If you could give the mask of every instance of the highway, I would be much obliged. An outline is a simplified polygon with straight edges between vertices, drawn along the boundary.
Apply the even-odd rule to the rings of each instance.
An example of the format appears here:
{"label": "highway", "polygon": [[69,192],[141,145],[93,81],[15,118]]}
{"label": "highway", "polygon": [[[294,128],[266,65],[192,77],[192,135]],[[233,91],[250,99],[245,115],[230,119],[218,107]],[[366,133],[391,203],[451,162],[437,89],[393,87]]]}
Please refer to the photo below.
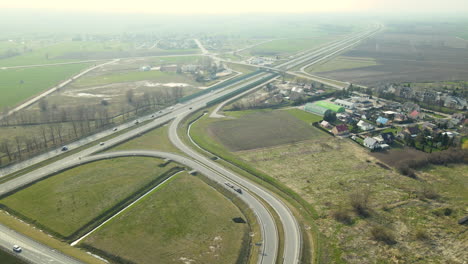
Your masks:
{"label": "highway", "polygon": [[[198,168],[203,174],[207,173],[213,177],[221,177],[241,186],[246,189],[243,196],[254,198],[258,196],[270,205],[278,214],[283,226],[284,232],[284,250],[282,263],[289,264],[299,263],[302,239],[298,224],[288,207],[284,204],[273,194],[261,187],[224,168],[220,165],[186,146],[177,135],[176,130],[181,120],[192,112],[204,108],[208,102],[221,97],[236,89],[240,89],[251,83],[261,80],[267,81],[276,75],[263,72],[253,76],[241,84],[235,83],[214,92],[206,94],[182,104],[178,104],[171,108],[166,109],[163,114],[156,116],[154,120],[108,140],[103,146],[95,145],[58,161],[6,182],[0,185],[0,195],[8,193],[18,188],[36,181],[53,173],[59,172],[82,162],[91,155],[144,133],[172,120],[169,134],[171,142],[189,156],[198,165],[190,164]],[[278,235],[275,224],[268,210],[257,200],[246,200],[256,213],[262,226],[263,248],[263,254],[258,263],[275,263],[278,252]],[[349,44],[349,39],[333,43],[329,48],[322,48],[294,59],[292,63],[285,63],[277,66],[276,69],[283,66],[289,69],[313,59],[317,62],[321,57],[337,51]],[[369,34],[359,34],[358,39],[365,38]],[[139,119],[142,120],[151,120],[150,115]],[[34,244],[27,242],[28,247],[33,247]],[[1,237],[3,235],[2,228],[0,228]]]}
{"label": "highway", "polygon": [[82,263],[57,251],[50,248],[33,240],[10,229],[0,224],[0,245],[4,247],[9,250],[12,250],[13,245],[17,244],[21,246],[23,250],[19,253],[15,253],[21,255],[21,257],[33,263],[42,264],[61,264],[65,263],[72,264],[80,264]]}

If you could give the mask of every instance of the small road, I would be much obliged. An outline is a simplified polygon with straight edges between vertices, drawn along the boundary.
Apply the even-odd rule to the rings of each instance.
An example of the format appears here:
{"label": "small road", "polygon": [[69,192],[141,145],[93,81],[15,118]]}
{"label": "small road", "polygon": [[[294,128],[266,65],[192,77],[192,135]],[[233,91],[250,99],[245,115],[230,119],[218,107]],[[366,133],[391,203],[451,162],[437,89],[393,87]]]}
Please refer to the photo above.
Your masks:
{"label": "small road", "polygon": [[13,245],[17,244],[22,247],[23,251],[17,254],[23,258],[33,263],[40,264],[83,264],[81,262],[65,255],[58,251],[52,249],[29,238],[12,230],[7,227],[0,225],[0,245],[5,248],[12,250]]}
{"label": "small road", "polygon": [[75,64],[86,63],[95,62],[104,61],[106,60],[84,60],[86,61],[81,61],[67,62],[59,63],[41,64],[26,65],[12,66],[8,66],[0,67],[0,70],[15,69],[27,68],[42,67],[54,66],[63,65]]}
{"label": "small road", "polygon": [[195,42],[199,48],[202,52],[202,54],[206,55],[210,53],[209,52],[202,44],[198,39],[194,39]]}

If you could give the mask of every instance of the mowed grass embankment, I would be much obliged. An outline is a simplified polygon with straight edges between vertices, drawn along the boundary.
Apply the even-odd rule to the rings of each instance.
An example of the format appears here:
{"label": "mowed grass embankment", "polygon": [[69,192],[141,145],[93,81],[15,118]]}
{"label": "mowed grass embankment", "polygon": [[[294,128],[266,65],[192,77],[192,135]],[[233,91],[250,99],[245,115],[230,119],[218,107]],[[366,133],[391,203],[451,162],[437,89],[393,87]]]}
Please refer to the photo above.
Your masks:
{"label": "mowed grass embankment", "polygon": [[175,176],[169,181],[87,238],[82,243],[86,244],[106,253],[141,264],[166,263],[236,263],[242,246],[242,239],[249,230],[247,223],[234,223],[233,218],[241,217],[246,219],[234,204],[214,189],[195,176],[184,173]]}
{"label": "mowed grass embankment", "polygon": [[167,152],[178,153],[182,152],[178,149],[170,142],[168,132],[170,124],[169,123],[162,126],[152,130],[138,137],[132,139],[116,146],[110,149],[106,150],[106,152],[109,152],[125,150],[154,150]]}
{"label": "mowed grass embankment", "polygon": [[259,111],[247,114],[232,120],[227,120],[212,122],[207,129],[208,134],[213,136],[230,150],[235,151],[253,149],[274,146],[307,140],[318,136],[322,136],[322,132],[312,128],[310,124],[307,124],[286,111],[274,111],[269,110],[265,111]]}
{"label": "mowed grass embankment", "polygon": [[5,249],[1,248],[0,251],[0,263],[5,264],[26,264],[28,263],[14,256],[13,254],[5,252],[7,250],[12,250],[10,249]]}
{"label": "mowed grass embankment", "polygon": [[92,65],[88,63],[83,63],[79,64],[74,64],[40,67],[30,68],[8,69],[0,70],[0,90],[1,94],[0,99],[0,109],[7,107],[11,107],[29,98],[55,86],[61,82],[66,80]]}
{"label": "mowed grass embankment", "polygon": [[0,203],[4,205],[33,222],[55,232],[64,237],[69,237],[78,230],[138,191],[150,184],[161,175],[177,166],[171,163],[164,167],[160,167],[163,161],[152,158],[130,157],[128,158],[119,158],[94,162],[78,167],[69,170],[41,181],[25,189],[19,191],[1,200]]}

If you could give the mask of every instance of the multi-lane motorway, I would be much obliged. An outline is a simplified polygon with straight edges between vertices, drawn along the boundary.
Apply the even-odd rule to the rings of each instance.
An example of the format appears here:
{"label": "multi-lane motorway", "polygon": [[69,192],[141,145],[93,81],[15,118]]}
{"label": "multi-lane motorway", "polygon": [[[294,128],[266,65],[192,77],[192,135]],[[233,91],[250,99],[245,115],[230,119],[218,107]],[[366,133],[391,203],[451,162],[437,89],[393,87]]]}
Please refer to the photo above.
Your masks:
{"label": "multi-lane motorway", "polygon": [[[171,125],[169,135],[172,143],[191,158],[179,162],[189,166],[218,181],[229,181],[245,189],[242,197],[254,210],[261,224],[263,242],[262,253],[259,263],[275,263],[278,255],[278,247],[279,235],[283,236],[284,240],[283,263],[294,264],[300,262],[301,240],[301,233],[296,220],[291,212],[284,203],[269,191],[241,177],[195,151],[181,141],[176,131],[181,120],[192,112],[205,107],[208,102],[226,95],[236,89],[240,89],[252,83],[262,80],[266,81],[274,77],[272,73],[261,72],[240,83],[236,83],[229,85],[224,88],[212,93],[206,94],[183,104],[179,104],[170,109],[166,109],[164,113],[154,117],[148,116],[141,119],[154,119],[146,124],[138,126],[109,140],[102,145],[95,145],[58,161],[6,182],[0,185],[0,195],[8,193],[20,187],[40,179],[48,175],[61,171],[90,159],[91,155],[118,144],[170,121],[174,120]],[[305,63],[309,65],[322,61],[324,57],[329,57],[368,37],[377,31],[375,28],[332,43],[326,47],[307,53],[275,67],[274,70],[288,70]],[[38,252],[47,255],[51,258],[60,253],[40,247],[29,241],[22,240],[25,251]],[[269,204],[279,216],[284,232],[278,235],[276,226],[271,215],[259,199]],[[4,241],[0,240],[0,244],[6,247],[11,247],[11,241]],[[63,255],[67,260],[59,263],[77,263]],[[0,225],[0,237],[2,237],[6,228]],[[34,263],[46,263],[32,258],[29,259]],[[181,157],[173,157],[174,161]],[[15,239],[19,237],[11,236]]]}

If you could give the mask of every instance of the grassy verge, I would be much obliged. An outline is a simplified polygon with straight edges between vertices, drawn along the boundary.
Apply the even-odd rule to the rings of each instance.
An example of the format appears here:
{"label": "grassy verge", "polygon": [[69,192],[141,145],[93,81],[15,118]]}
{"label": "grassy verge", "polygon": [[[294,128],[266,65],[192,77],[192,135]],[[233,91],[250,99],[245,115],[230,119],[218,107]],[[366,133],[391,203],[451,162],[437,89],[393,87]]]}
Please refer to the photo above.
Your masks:
{"label": "grassy verge", "polygon": [[27,262],[23,261],[19,256],[15,256],[11,251],[11,249],[1,248],[0,246],[0,263],[7,264],[27,264]]}
{"label": "grassy verge", "polygon": [[171,123],[168,123],[156,128],[138,137],[125,142],[109,149],[104,152],[109,152],[123,150],[134,150],[138,149],[151,150],[155,150],[183,154],[183,153],[170,142],[168,135],[168,129]]}
{"label": "grassy verge", "polygon": [[221,194],[210,187],[197,177],[185,173],[176,176],[152,193],[104,226],[97,232],[85,239],[84,244],[135,263],[153,263],[156,259],[161,263],[180,263],[186,261],[204,263],[235,263],[242,248],[243,239],[249,231],[248,224],[236,223],[232,220],[239,217],[245,219],[240,210]]}
{"label": "grassy verge", "polygon": [[10,210],[42,228],[46,228],[64,239],[73,239],[113,213],[128,203],[133,194],[142,193],[142,189],[147,189],[146,186],[154,186],[157,179],[176,167],[173,163],[164,168],[160,167],[163,163],[157,159],[149,158],[129,157],[131,158],[119,158],[94,162],[77,167],[41,181],[25,189],[19,191],[1,200],[0,202]]}

